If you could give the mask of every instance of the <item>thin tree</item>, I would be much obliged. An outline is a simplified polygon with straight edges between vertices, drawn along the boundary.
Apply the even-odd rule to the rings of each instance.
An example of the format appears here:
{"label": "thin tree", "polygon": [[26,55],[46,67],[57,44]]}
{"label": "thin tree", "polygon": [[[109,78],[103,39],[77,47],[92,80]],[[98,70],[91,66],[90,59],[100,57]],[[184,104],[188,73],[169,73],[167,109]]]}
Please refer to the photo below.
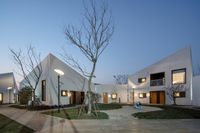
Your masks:
{"label": "thin tree", "polygon": [[18,74],[22,76],[24,78],[22,82],[23,82],[24,85],[28,85],[31,89],[32,87],[32,96],[33,104],[32,102],[33,106],[35,102],[35,91],[39,83],[39,81],[43,71],[42,68],[40,57],[40,54],[37,54],[34,49],[31,45],[29,45],[26,51],[27,52],[22,52],[22,50],[16,51],[12,49],[10,49],[10,51],[14,60],[14,62],[17,66],[19,68],[19,72]]}
{"label": "thin tree", "polygon": [[[95,75],[94,75],[97,63],[100,56],[109,44],[112,36],[114,28],[110,14],[108,13],[108,9],[104,2],[104,5],[103,3],[100,10],[97,10],[97,8],[96,3],[92,0],[91,0],[89,6],[84,5],[85,12],[83,16],[84,20],[80,29],[74,28],[76,27],[72,25],[68,25],[65,29],[65,33],[64,31],[66,37],[71,43],[73,45],[80,50],[87,59],[91,62],[92,66],[92,68],[90,72],[83,74],[88,77],[88,89],[87,93],[88,103],[88,114],[91,114],[92,110],[92,102],[91,95],[92,91],[91,86],[92,80]],[[78,65],[76,64],[76,66],[80,66]]]}
{"label": "thin tree", "polygon": [[127,84],[128,82],[128,75],[124,74],[118,74],[120,75],[115,75],[113,76],[115,80],[115,83],[118,84],[122,85],[123,84]]}
{"label": "thin tree", "polygon": [[185,86],[181,84],[176,84],[178,85],[173,85],[169,87],[166,87],[165,89],[170,100],[172,100],[173,104],[176,105],[177,105],[176,100],[179,96],[178,97],[178,93],[180,96],[180,92],[185,91],[186,91],[186,90]]}

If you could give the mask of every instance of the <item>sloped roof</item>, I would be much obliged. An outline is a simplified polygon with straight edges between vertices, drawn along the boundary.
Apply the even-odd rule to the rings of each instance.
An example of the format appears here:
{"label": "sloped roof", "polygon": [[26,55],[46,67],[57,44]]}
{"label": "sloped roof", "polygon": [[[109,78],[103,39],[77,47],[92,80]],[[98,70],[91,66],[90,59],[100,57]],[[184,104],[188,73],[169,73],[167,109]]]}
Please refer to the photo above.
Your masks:
{"label": "sloped roof", "polygon": [[190,62],[192,66],[192,59],[191,52],[191,47],[187,47],[185,48],[184,48],[164,58],[151,65],[146,67],[143,69],[139,71],[138,71],[135,73],[129,76],[129,77],[144,71],[147,69],[150,69],[156,66],[160,66],[158,65],[164,66],[168,64],[182,60],[190,60],[191,62]]}
{"label": "sloped roof", "polygon": [[0,89],[8,89],[6,88],[11,87],[16,88],[16,84],[13,72],[8,72],[10,73],[4,73],[0,74]]}

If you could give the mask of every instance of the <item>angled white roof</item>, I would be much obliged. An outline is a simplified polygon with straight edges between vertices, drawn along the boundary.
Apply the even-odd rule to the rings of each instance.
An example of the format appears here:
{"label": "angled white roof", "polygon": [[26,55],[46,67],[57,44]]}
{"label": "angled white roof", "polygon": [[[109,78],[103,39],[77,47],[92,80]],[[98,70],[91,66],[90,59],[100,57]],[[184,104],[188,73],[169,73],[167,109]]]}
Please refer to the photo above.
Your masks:
{"label": "angled white roof", "polygon": [[149,70],[147,71],[152,71],[158,68],[158,67],[161,68],[169,67],[180,62],[180,63],[184,61],[188,64],[191,64],[192,66],[192,62],[191,49],[190,47],[185,47],[187,48],[184,48],[168,56],[153,64],[135,73],[131,75],[130,76],[130,77],[137,74],[144,73],[142,72]]}
{"label": "angled white roof", "polygon": [[10,73],[1,73],[0,76],[0,90],[5,89],[7,89],[9,87],[16,88],[16,84],[13,72],[8,72]]}

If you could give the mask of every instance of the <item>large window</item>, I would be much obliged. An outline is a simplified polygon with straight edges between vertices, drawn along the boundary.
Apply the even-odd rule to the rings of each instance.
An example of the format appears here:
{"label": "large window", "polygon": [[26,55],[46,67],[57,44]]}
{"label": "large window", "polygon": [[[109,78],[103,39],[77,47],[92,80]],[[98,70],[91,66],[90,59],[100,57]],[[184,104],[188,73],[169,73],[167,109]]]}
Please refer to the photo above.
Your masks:
{"label": "large window", "polygon": [[42,94],[42,101],[46,101],[46,80],[42,80],[42,86],[41,84]]}
{"label": "large window", "polygon": [[146,82],[146,77],[142,77],[144,78],[138,78],[138,83],[142,83]]}
{"label": "large window", "polygon": [[172,82],[173,86],[175,84],[185,84],[186,82],[186,69],[184,68],[185,69],[172,70]]}
{"label": "large window", "polygon": [[165,84],[165,73],[163,72],[159,73],[151,74],[150,77],[150,86],[161,86]]}

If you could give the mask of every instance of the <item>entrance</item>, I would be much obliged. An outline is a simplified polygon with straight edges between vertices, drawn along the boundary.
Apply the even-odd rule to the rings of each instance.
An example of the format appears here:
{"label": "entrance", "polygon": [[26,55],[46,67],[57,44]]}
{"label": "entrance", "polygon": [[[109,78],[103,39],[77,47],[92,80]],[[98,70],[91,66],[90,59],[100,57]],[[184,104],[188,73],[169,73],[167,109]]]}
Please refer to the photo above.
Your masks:
{"label": "entrance", "polygon": [[84,100],[84,92],[74,91],[70,91],[71,94],[70,99],[70,104],[82,104]]}
{"label": "entrance", "polygon": [[103,103],[108,104],[108,93],[106,92],[104,93],[103,94]]}
{"label": "entrance", "polygon": [[165,91],[150,91],[150,104],[165,104]]}

